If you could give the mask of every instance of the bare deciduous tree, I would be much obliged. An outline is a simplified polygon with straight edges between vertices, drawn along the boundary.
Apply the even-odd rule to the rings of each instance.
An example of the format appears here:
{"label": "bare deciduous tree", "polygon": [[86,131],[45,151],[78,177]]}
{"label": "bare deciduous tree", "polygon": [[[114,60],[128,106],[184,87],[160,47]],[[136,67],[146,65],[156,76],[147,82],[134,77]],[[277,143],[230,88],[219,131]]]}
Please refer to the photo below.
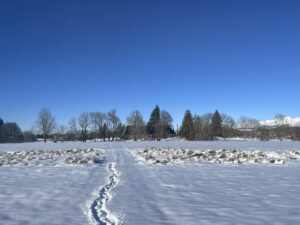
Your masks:
{"label": "bare deciduous tree", "polygon": [[233,136],[234,130],[234,128],[236,124],[234,119],[228,115],[226,114],[223,114],[221,115],[222,117],[223,136],[224,140],[225,138]]}
{"label": "bare deciduous tree", "polygon": [[193,126],[194,136],[194,140],[201,140],[202,138],[202,125],[201,120],[199,115],[195,115],[193,119]]}
{"label": "bare deciduous tree", "polygon": [[211,140],[212,135],[212,131],[211,127],[213,114],[211,113],[207,113],[205,114],[200,117],[202,126],[202,139],[205,140]]}
{"label": "bare deciduous tree", "polygon": [[142,139],[140,138],[144,135],[145,129],[145,124],[143,118],[141,114],[138,110],[133,110],[135,111],[131,112],[130,116],[127,117],[127,122],[129,126],[129,130],[130,136],[131,134],[136,142],[137,140],[138,139]]}
{"label": "bare deciduous tree", "polygon": [[242,116],[239,122],[240,128],[249,129],[254,129],[258,127],[259,127],[260,124],[258,120],[252,118],[246,117],[243,116],[243,118]]}
{"label": "bare deciduous tree", "polygon": [[62,142],[64,140],[67,129],[68,128],[64,125],[60,125],[57,130],[57,135],[56,139],[57,137],[56,141],[60,141]]}
{"label": "bare deciduous tree", "polygon": [[252,138],[252,141],[256,136],[257,130],[260,126],[260,122],[258,120],[251,118],[243,116],[242,116],[239,122],[239,126],[243,133],[245,140],[248,137]]}
{"label": "bare deciduous tree", "polygon": [[285,120],[286,116],[286,115],[279,113],[277,114],[276,114],[274,118],[275,120],[275,124],[278,126],[284,126],[286,123],[286,118]]}
{"label": "bare deciduous tree", "polygon": [[95,131],[98,135],[96,136],[99,138],[101,138],[101,136],[104,136],[105,139],[105,135],[102,135],[104,131],[104,126],[106,118],[106,114],[105,113],[97,112],[93,112],[90,115],[91,119],[91,123],[93,126]]}
{"label": "bare deciduous tree", "polygon": [[163,137],[166,138],[170,135],[172,128],[173,130],[173,124],[172,126],[173,120],[173,119],[169,112],[163,110],[162,112],[161,110],[160,116],[161,128],[161,132]]}
{"label": "bare deciduous tree", "polygon": [[287,138],[291,132],[287,132],[286,133],[288,124],[286,120],[286,115],[279,113],[280,114],[276,114],[274,118],[275,120],[275,124],[276,128],[275,129],[275,133],[277,137],[279,140],[283,140],[283,138]]}
{"label": "bare deciduous tree", "polygon": [[83,142],[86,142],[88,136],[87,134],[87,130],[90,124],[90,114],[86,112],[85,112],[81,114],[78,119],[79,126],[81,127],[81,136],[82,134],[81,138]]}
{"label": "bare deciduous tree", "polygon": [[39,113],[37,121],[37,125],[38,129],[42,132],[43,136],[44,143],[46,143],[47,138],[55,128],[56,126],[55,118],[51,113],[49,110],[50,109],[43,108]]}
{"label": "bare deciduous tree", "polygon": [[120,120],[116,113],[116,110],[115,109],[111,110],[111,111],[107,113],[107,120],[109,121],[109,125],[112,137],[112,141],[114,141],[116,133],[116,130],[119,124],[120,124]]}
{"label": "bare deciduous tree", "polygon": [[76,118],[72,118],[72,120],[71,118],[68,124],[68,130],[69,138],[73,140],[74,142],[76,138],[77,138],[78,132],[77,126],[77,122]]}

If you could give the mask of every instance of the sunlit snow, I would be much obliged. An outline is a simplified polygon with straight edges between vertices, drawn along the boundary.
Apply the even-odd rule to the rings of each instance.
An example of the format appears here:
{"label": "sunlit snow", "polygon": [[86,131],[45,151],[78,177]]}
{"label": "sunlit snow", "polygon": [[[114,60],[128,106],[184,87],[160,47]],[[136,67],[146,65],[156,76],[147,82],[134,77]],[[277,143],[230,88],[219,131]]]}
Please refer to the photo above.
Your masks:
{"label": "sunlit snow", "polygon": [[[0,218],[1,224],[110,224],[196,224],[299,224],[300,220],[300,161],[297,153],[300,149],[300,142],[225,141],[209,142],[163,141],[159,142],[96,142],[80,143],[76,142],[56,143],[0,144],[1,158],[6,162],[13,157],[18,163],[10,163],[0,166]],[[171,161],[165,164],[149,162],[138,155],[146,149],[159,153],[157,157],[179,157],[178,163]],[[194,157],[186,158],[186,153],[197,153],[208,154],[207,158]],[[88,163],[66,163],[69,156],[77,161],[89,157]],[[250,163],[257,155],[269,163]],[[231,158],[241,160],[241,163],[222,163]],[[273,164],[272,159],[283,160],[284,163]],[[102,222],[95,219],[95,215],[104,218]],[[164,149],[170,149],[166,152],[161,154]],[[249,161],[244,162],[244,158]]]}

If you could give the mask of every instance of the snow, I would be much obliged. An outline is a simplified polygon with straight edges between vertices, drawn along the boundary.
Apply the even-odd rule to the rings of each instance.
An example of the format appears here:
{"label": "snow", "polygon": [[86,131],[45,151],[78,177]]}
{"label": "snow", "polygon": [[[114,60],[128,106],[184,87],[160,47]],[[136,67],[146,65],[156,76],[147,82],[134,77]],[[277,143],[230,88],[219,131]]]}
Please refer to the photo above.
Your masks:
{"label": "snow", "polygon": [[[300,126],[300,118],[298,117],[293,118],[291,117],[286,116],[283,121],[284,126],[285,125],[296,126]],[[281,123],[278,119],[272,119],[270,120],[260,121],[260,124],[266,126],[275,126]]]}
{"label": "snow", "polygon": [[1,224],[30,224],[34,225],[47,224],[59,225],[64,224],[86,224],[86,217],[84,214],[84,207],[87,201],[91,199],[91,194],[94,190],[96,186],[100,186],[104,181],[107,174],[105,168],[101,165],[97,164],[89,167],[78,167],[34,166],[23,167],[25,166],[0,167],[0,175],[1,179],[0,186],[0,218]]}
{"label": "snow", "polygon": [[[0,218],[1,224],[130,224],[192,224],[300,224],[300,197],[299,193],[300,185],[300,162],[298,156],[300,148],[300,142],[219,141],[215,142],[200,142],[174,141],[170,140],[158,142],[96,142],[81,143],[77,142],[53,143],[0,144],[0,152],[5,155],[20,152],[38,152],[43,157],[53,151],[55,157],[45,160],[37,158],[37,163],[30,163],[26,166],[22,163],[0,166]],[[261,155],[268,163],[216,163],[212,161],[199,159],[195,160],[188,159],[180,160],[181,163],[153,164],[136,157],[138,153],[146,149],[152,149],[159,152],[165,149],[169,149],[168,155],[175,155],[179,152],[184,157],[180,149],[195,153],[200,152],[210,154],[214,151],[221,154],[224,148],[228,157],[246,153],[254,157]],[[72,149],[71,155],[74,149],[79,150],[82,157],[97,157],[94,153],[98,152],[101,159],[99,163],[73,164],[65,164],[65,159],[71,156],[64,154],[58,155],[57,151],[66,153],[67,149]],[[284,160],[285,164],[270,163],[272,159]],[[91,152],[83,152],[88,149],[95,149]],[[97,222],[96,215],[103,219]]]}
{"label": "snow", "polygon": [[77,164],[81,165],[95,163],[100,163],[104,160],[103,156],[103,152],[101,150],[90,148],[85,149],[71,149],[50,151],[44,150],[35,151],[35,150],[28,151],[12,152],[0,152],[0,166],[5,166],[22,165],[26,166],[31,165],[42,165],[52,163],[59,165],[63,163],[68,164]]}
{"label": "snow", "polygon": [[296,159],[300,159],[300,151],[289,151],[285,152],[267,151],[251,151],[229,150],[225,149],[217,150],[196,151],[185,149],[163,148],[164,149],[150,148],[140,150],[132,154],[138,159],[154,164],[159,164],[166,165],[172,163],[180,163],[186,161],[192,160],[197,161],[206,161],[214,163],[233,164],[251,163],[266,164],[282,164]]}
{"label": "snow", "polygon": [[106,185],[102,186],[98,192],[99,197],[95,199],[91,206],[91,209],[88,217],[90,222],[94,224],[116,224],[116,225],[120,224],[120,222],[119,218],[110,212],[107,208],[107,204],[112,198],[112,194],[111,196],[110,192],[118,183],[120,174],[115,167],[115,163],[111,163],[107,166],[110,173],[111,173],[109,177],[108,182]]}

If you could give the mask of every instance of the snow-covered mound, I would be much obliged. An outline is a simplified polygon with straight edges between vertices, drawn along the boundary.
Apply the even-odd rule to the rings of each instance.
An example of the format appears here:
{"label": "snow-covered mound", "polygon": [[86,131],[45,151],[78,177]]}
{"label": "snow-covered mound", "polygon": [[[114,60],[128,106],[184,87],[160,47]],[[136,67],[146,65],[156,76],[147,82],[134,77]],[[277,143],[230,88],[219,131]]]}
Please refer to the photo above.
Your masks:
{"label": "snow-covered mound", "polygon": [[289,116],[285,117],[281,122],[279,119],[274,119],[262,121],[260,121],[260,124],[264,126],[274,126],[283,125],[296,126],[300,126],[300,117],[295,117],[297,118],[287,117]]}
{"label": "snow-covered mound", "polygon": [[57,164],[67,163],[65,164],[91,164],[100,163],[103,159],[103,153],[101,150],[90,148],[85,149],[69,149],[65,150],[45,151],[40,150],[38,151],[34,150],[30,151],[10,152],[0,152],[0,166],[26,165],[24,166],[31,165]]}
{"label": "snow-covered mound", "polygon": [[284,152],[268,151],[270,152],[262,151],[251,151],[229,150],[224,149],[218,150],[214,150],[198,151],[182,149],[166,148],[159,149],[155,148],[148,148],[139,151],[135,154],[137,158],[154,164],[161,164],[166,165],[170,163],[182,162],[187,160],[202,161],[206,161],[215,163],[234,164],[248,163],[269,164],[283,164],[290,160],[300,159],[300,151],[290,151]]}

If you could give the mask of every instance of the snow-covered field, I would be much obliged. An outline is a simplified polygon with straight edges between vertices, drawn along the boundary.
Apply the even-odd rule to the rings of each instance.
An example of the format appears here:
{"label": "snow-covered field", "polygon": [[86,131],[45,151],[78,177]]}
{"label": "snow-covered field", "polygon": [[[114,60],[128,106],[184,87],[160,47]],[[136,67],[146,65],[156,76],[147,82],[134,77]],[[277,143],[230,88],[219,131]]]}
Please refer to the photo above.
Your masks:
{"label": "snow-covered field", "polygon": [[[81,143],[77,142],[55,143],[0,144],[0,224],[64,224],[137,224],[238,224],[300,224],[300,160],[297,153],[300,149],[300,142],[219,141],[215,142],[160,141],[162,142],[122,142],[108,143],[96,142]],[[157,159],[161,161],[168,159],[169,163],[155,163]],[[275,163],[274,159],[281,160],[285,163]]]}

